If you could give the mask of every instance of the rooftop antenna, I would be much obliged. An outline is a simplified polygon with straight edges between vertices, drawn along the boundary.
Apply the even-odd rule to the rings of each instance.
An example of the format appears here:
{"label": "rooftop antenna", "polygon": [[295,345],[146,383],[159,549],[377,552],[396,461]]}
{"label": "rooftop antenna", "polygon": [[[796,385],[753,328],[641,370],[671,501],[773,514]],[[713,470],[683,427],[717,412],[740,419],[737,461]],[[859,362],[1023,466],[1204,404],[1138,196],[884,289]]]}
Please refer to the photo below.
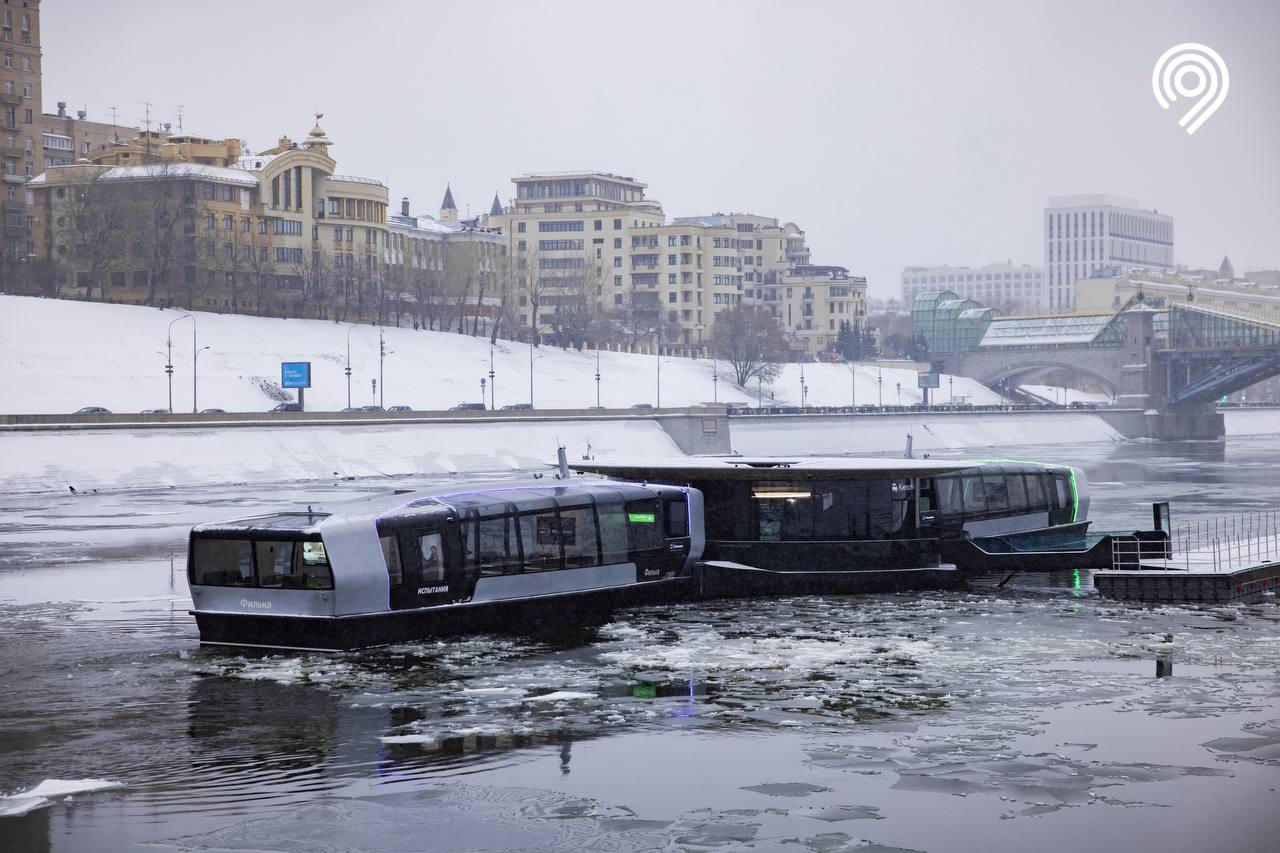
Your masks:
{"label": "rooftop antenna", "polygon": [[180,136],[183,132],[183,123],[184,105],[180,104],[176,105],[176,115],[179,134]]}
{"label": "rooftop antenna", "polygon": [[113,129],[113,141],[118,144],[120,140],[118,132],[118,120],[117,109],[114,105],[109,107],[111,112]]}
{"label": "rooftop antenna", "polygon": [[145,137],[145,149],[144,162],[150,163],[151,158],[151,121],[150,116],[151,102],[144,102],[145,108],[145,114],[144,125],[146,130]]}

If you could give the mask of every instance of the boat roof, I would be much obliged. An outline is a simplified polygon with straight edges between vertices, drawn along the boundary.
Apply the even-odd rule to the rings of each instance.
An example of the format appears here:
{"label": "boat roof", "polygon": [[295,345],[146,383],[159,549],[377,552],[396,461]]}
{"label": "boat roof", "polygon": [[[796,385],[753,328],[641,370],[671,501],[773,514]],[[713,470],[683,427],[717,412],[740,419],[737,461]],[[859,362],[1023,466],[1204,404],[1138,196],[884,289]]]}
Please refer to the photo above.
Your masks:
{"label": "boat roof", "polygon": [[822,479],[841,480],[870,479],[904,479],[934,476],[968,469],[984,463],[967,460],[835,457],[762,457],[724,456],[720,457],[693,457],[651,460],[643,459],[602,462],[572,462],[568,465],[573,470],[632,480],[670,479],[767,480]]}
{"label": "boat roof", "polygon": [[327,505],[320,511],[287,511],[200,524],[193,529],[202,533],[227,533],[272,530],[297,534],[318,534],[327,523],[345,523],[361,519],[373,520],[406,514],[430,513],[436,510],[476,508],[506,502],[519,503],[524,510],[552,508],[568,499],[590,495],[612,497],[620,501],[649,497],[653,495],[640,484],[600,479],[578,479],[567,481],[548,479],[519,479],[466,483],[454,482],[413,490],[402,489],[376,493]]}

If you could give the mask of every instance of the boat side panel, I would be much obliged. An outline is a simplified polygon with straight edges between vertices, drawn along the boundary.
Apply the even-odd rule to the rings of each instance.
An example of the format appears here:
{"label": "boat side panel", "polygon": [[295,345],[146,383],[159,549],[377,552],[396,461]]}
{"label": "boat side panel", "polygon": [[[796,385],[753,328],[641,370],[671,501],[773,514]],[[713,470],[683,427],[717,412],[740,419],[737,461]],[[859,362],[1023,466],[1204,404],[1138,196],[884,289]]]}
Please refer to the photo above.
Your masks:
{"label": "boat side panel", "polygon": [[477,580],[472,602],[496,601],[635,585],[637,570],[634,563],[526,573],[494,577],[483,577]]}
{"label": "boat side panel", "polygon": [[334,616],[334,595],[332,590],[317,590],[222,586],[192,585],[193,606],[199,611],[208,612],[310,616]]}
{"label": "boat side panel", "polygon": [[334,614],[340,615],[389,611],[389,578],[374,519],[364,514],[350,517],[330,517],[319,526],[334,578]]}
{"label": "boat side panel", "polygon": [[689,571],[702,557],[706,548],[705,527],[705,511],[704,500],[702,492],[695,488],[686,488],[686,492],[689,517],[690,549],[685,565],[685,570]]}
{"label": "boat side panel", "polygon": [[964,522],[963,531],[970,536],[977,537],[993,536],[1042,529],[1050,526],[1049,513],[1045,512],[1013,514],[1002,517]]}

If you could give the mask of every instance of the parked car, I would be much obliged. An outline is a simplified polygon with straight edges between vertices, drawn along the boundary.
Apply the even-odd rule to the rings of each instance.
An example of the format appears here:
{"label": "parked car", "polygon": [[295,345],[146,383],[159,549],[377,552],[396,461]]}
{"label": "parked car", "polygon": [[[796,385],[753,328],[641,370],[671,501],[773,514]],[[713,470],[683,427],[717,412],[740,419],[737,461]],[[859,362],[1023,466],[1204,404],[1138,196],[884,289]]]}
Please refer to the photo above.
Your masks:
{"label": "parked car", "polygon": [[379,405],[368,405],[361,407],[361,411],[370,412],[383,412],[385,411],[383,407]]}
{"label": "parked car", "polygon": [[481,402],[476,402],[474,403],[461,403],[456,405],[449,410],[453,411],[486,411],[487,409],[486,405]]}
{"label": "parked car", "polygon": [[107,414],[111,413],[110,410],[103,407],[95,406],[87,406],[78,410],[75,414]]}
{"label": "parked car", "polygon": [[630,408],[634,410],[649,410],[654,409],[654,405],[647,403],[635,403]]}
{"label": "parked car", "polygon": [[365,410],[360,406],[349,406],[344,408],[340,411],[345,412],[359,412]]}
{"label": "parked car", "polygon": [[274,412],[302,412],[303,410],[302,404],[295,402],[283,402],[274,407],[269,411]]}
{"label": "parked car", "polygon": [[534,408],[532,404],[526,403],[516,403],[512,404],[508,404],[501,407],[501,409],[506,411],[525,410],[531,410]]}
{"label": "parked car", "polygon": [[393,405],[386,410],[389,412],[412,412],[413,410],[410,406],[404,405]]}
{"label": "parked car", "polygon": [[170,410],[166,408],[149,408],[141,411],[142,414],[171,414]]}
{"label": "parked car", "polygon": [[226,410],[219,408],[205,408],[207,409],[200,410],[200,414],[221,414],[226,413]]}

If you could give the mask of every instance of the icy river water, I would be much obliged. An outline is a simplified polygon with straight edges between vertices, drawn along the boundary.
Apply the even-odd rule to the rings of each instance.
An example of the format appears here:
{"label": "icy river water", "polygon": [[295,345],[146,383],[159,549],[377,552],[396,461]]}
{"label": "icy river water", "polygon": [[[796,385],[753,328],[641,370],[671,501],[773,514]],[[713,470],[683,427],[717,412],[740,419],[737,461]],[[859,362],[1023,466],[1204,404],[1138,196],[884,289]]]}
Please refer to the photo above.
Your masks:
{"label": "icy river water", "polygon": [[[50,851],[696,851],[1274,851],[1280,848],[1280,610],[1275,599],[1224,607],[1148,607],[1100,600],[1087,573],[1016,577],[1006,588],[982,579],[963,592],[742,601],[623,611],[605,626],[555,638],[477,637],[334,655],[245,655],[199,648],[183,571],[186,530],[195,522],[332,500],[389,484],[345,483],[0,499],[0,816],[0,851]],[[1228,443],[1136,443],[1021,449],[1018,456],[1082,464],[1092,482],[1091,516],[1103,530],[1149,525],[1151,500],[1171,499],[1176,522],[1280,505],[1276,441],[1232,438]],[[103,780],[113,787],[45,798],[20,795],[46,780]],[[1156,678],[1156,657],[1173,660],[1172,676]]]}

